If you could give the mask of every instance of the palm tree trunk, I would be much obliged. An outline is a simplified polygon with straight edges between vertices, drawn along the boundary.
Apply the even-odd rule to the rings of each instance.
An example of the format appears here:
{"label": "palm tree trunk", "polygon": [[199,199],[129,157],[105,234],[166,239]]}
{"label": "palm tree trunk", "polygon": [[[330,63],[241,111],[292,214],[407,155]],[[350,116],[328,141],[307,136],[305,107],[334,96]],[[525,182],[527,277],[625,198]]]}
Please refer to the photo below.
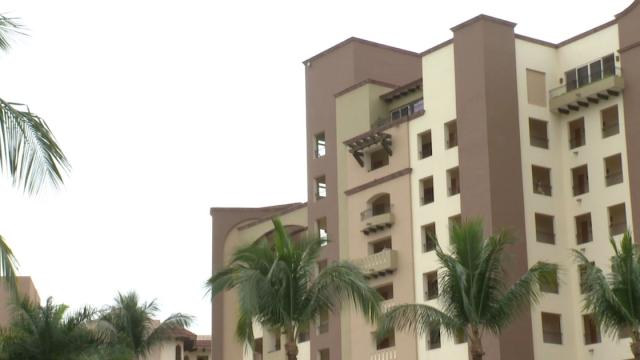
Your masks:
{"label": "palm tree trunk", "polygon": [[478,329],[474,327],[471,332],[469,339],[470,351],[472,360],[482,360],[485,353],[484,353],[482,345],[481,337],[480,333]]}
{"label": "palm tree trunk", "polygon": [[636,330],[632,330],[631,338],[632,340],[630,344],[630,348],[635,360],[640,360],[640,333]]}
{"label": "palm tree trunk", "polygon": [[289,339],[285,345],[286,357],[287,355],[287,360],[297,360],[298,350],[298,348],[295,340],[291,342]]}

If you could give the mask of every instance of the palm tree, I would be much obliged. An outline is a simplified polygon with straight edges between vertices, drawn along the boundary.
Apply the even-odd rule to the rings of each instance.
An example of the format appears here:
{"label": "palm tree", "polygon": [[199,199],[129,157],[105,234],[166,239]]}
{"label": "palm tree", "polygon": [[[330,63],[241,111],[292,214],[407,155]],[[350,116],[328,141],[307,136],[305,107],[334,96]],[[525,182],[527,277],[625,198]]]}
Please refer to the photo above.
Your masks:
{"label": "palm tree", "polygon": [[18,299],[14,308],[14,314],[10,326],[2,331],[0,335],[0,359],[49,360],[79,360],[89,356],[100,347],[101,342],[97,333],[92,330],[89,324],[96,314],[96,310],[86,307],[70,315],[66,315],[68,307],[62,304],[54,304],[52,298],[48,298],[44,307],[33,303],[26,299]]}
{"label": "palm tree", "polygon": [[577,261],[586,270],[583,280],[586,285],[585,290],[583,308],[585,312],[593,313],[597,321],[605,333],[614,336],[630,332],[631,336],[631,352],[636,360],[640,360],[640,250],[632,239],[631,235],[628,231],[623,237],[618,247],[614,239],[610,240],[614,253],[610,260],[610,273],[607,275],[591,261],[581,251],[573,250]]}
{"label": "palm tree", "polygon": [[132,291],[126,294],[119,293],[114,300],[115,304],[107,308],[101,319],[110,324],[115,334],[115,343],[120,345],[130,350],[136,358],[141,358],[148,354],[153,347],[171,338],[172,331],[188,327],[191,323],[193,319],[191,316],[179,313],[173,314],[165,320],[161,322],[153,319],[159,311],[158,305],[155,300],[141,303],[136,292]]}
{"label": "palm tree", "polygon": [[485,239],[483,233],[483,226],[481,220],[473,220],[451,226],[451,254],[445,253],[435,238],[436,246],[436,254],[441,265],[439,298],[441,309],[422,304],[407,304],[395,306],[383,315],[380,325],[379,334],[383,335],[394,329],[416,333],[422,335],[428,333],[430,329],[440,327],[451,336],[465,335],[469,342],[472,360],[482,360],[484,353],[481,339],[485,333],[498,334],[528,305],[537,302],[539,295],[539,285],[554,282],[557,269],[555,265],[539,263],[535,265],[510,287],[507,284],[503,267],[503,258],[506,246],[512,242],[512,237],[504,231]]}
{"label": "palm tree", "polygon": [[[36,194],[44,184],[48,183],[56,187],[63,183],[63,175],[69,168],[69,164],[45,121],[30,111],[28,107],[23,105],[6,101],[0,98],[0,170],[6,174],[12,179],[14,186],[21,188],[26,194]],[[0,276],[5,277],[12,290],[16,289],[15,278],[17,262],[10,248],[0,235]],[[10,39],[12,35],[24,35],[23,28],[17,20],[0,14],[0,51],[8,51],[10,47]]]}
{"label": "palm tree", "polygon": [[297,360],[298,348],[296,342],[298,335],[310,328],[311,323],[319,318],[321,313],[334,312],[342,302],[349,301],[371,321],[379,317],[381,296],[370,287],[361,271],[354,265],[348,262],[335,262],[330,264],[314,276],[317,261],[323,240],[315,239],[292,240],[279,219],[274,219],[273,242],[263,238],[250,245],[239,248],[234,253],[228,266],[213,275],[207,282],[207,289],[215,297],[225,290],[237,289],[239,293],[239,318],[236,328],[236,334],[240,340],[252,347],[254,343],[252,324],[254,320],[264,328],[278,330],[286,337],[285,349],[288,360]]}

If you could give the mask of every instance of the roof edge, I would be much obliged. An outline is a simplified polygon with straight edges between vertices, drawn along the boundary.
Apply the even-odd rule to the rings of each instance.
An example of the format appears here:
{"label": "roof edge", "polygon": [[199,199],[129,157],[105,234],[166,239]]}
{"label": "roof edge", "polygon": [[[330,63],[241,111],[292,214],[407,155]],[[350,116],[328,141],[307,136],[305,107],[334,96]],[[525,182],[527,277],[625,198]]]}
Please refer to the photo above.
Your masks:
{"label": "roof edge", "polygon": [[617,22],[617,18],[616,18],[593,28],[562,41],[555,45],[557,48],[562,47],[576,41],[609,27],[615,25]]}
{"label": "roof edge", "polygon": [[273,219],[273,218],[281,216],[306,207],[309,204],[305,203],[296,203],[290,206],[284,208],[277,212],[271,216],[262,218],[240,226],[239,225],[238,230],[244,230],[255,226],[265,222]]}
{"label": "roof edge", "polygon": [[634,0],[629,6],[619,13],[615,15],[616,20],[617,19],[626,15],[627,14],[640,4],[640,0]]}
{"label": "roof edge", "polygon": [[397,85],[377,80],[373,79],[366,79],[362,81],[361,81],[342,90],[333,95],[335,96],[333,97],[339,97],[345,94],[363,86],[369,84],[377,85],[393,89],[397,87]]}
{"label": "roof edge", "polygon": [[361,43],[362,44],[380,48],[393,51],[403,53],[412,56],[420,57],[420,54],[415,52],[372,41],[356,37],[350,37],[345,40],[307,59],[302,62],[305,65],[319,58],[332,52],[353,42]]}
{"label": "roof edge", "polygon": [[268,206],[262,207],[210,207],[210,214],[212,215],[216,212],[243,212],[258,211],[262,211],[277,210],[289,207],[294,205],[305,204],[307,202],[301,203],[303,202],[297,202],[293,203],[288,203],[277,205]]}
{"label": "roof edge", "polygon": [[506,20],[483,14],[474,17],[455,26],[450,29],[451,31],[455,32],[461,29],[479,21],[488,21],[514,28],[517,24]]}
{"label": "roof edge", "polygon": [[436,51],[449,45],[453,43],[453,38],[451,38],[432,47],[420,53],[421,56],[425,56]]}

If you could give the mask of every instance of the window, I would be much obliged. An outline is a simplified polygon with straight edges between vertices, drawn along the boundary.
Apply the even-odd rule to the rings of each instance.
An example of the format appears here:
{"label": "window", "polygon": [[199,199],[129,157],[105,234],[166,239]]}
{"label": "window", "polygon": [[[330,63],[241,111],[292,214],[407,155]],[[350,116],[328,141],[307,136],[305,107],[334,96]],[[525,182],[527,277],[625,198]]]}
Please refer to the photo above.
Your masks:
{"label": "window", "polygon": [[316,228],[317,232],[316,236],[321,240],[321,245],[325,247],[328,243],[327,221],[326,217],[324,217],[319,219],[316,222]]}
{"label": "window", "polygon": [[460,192],[460,179],[459,168],[458,167],[447,170],[448,193],[449,196],[453,196],[459,194]]}
{"label": "window", "polygon": [[529,122],[530,142],[531,146],[547,149],[549,148],[549,143],[547,125],[548,122],[531,118],[530,117]]}
{"label": "window", "polygon": [[275,352],[280,350],[281,348],[281,335],[279,330],[278,329],[275,329],[268,331],[269,341],[267,345],[268,345],[268,352]]}
{"label": "window", "polygon": [[618,106],[616,105],[605,109],[601,111],[602,125],[602,137],[605,138],[615,135],[619,133],[619,119]]}
{"label": "window", "polygon": [[381,350],[396,346],[395,345],[395,332],[391,332],[390,334],[381,339],[376,339],[375,334],[375,332],[373,335],[376,340],[376,350]]}
{"label": "window", "polygon": [[175,350],[175,360],[182,360],[182,349],[180,345],[176,345]]}
{"label": "window", "polygon": [[543,195],[550,196],[552,195],[552,191],[550,175],[551,170],[548,168],[533,165],[532,168],[533,188],[533,192],[537,194]]}
{"label": "window", "polygon": [[383,286],[376,288],[376,291],[380,294],[384,301],[385,300],[389,300],[393,299],[394,295],[393,290],[393,284],[388,284]]}
{"label": "window", "polygon": [[263,340],[262,338],[258,338],[254,340],[253,359],[256,360],[262,360],[263,348]]}
{"label": "window", "polygon": [[424,104],[423,99],[419,99],[411,103],[404,105],[395,109],[391,111],[391,120],[397,120],[401,118],[406,117],[413,114],[424,110]]}
{"label": "window", "polygon": [[424,296],[425,301],[432,300],[437,298],[439,294],[438,283],[438,278],[437,271],[427,273],[423,274],[423,278]]}
{"label": "window", "polygon": [[315,135],[315,148],[314,150],[315,158],[320,158],[325,156],[326,154],[326,150],[325,133],[323,132]]}
{"label": "window", "polygon": [[427,348],[428,350],[439,349],[441,346],[440,326],[434,326],[429,329],[427,340]]}
{"label": "window", "polygon": [[422,248],[423,253],[429,252],[435,250],[436,246],[436,232],[435,223],[431,223],[429,224],[421,226]]}
{"label": "window", "polygon": [[537,71],[530,69],[526,69],[527,83],[527,88],[528,104],[546,107],[546,86],[545,73]]}
{"label": "window", "polygon": [[380,148],[380,149],[373,151],[369,153],[369,172],[385,166],[389,165],[389,154],[384,148]]}
{"label": "window", "polygon": [[608,208],[609,220],[610,236],[614,236],[622,234],[627,231],[626,213],[625,204],[623,203]]}
{"label": "window", "polygon": [[553,274],[553,278],[547,283],[542,283],[540,287],[540,291],[547,293],[558,294],[559,292],[559,286],[557,269],[556,269]]}
{"label": "window", "polygon": [[373,242],[370,245],[370,254],[374,254],[379,253],[385,250],[389,250],[392,249],[392,239],[389,237],[384,239]]}
{"label": "window", "polygon": [[458,144],[457,128],[457,124],[455,120],[454,120],[445,124],[445,145],[446,149],[449,149],[457,146]]}
{"label": "window", "polygon": [[536,234],[536,238],[537,242],[549,244],[555,244],[554,221],[553,216],[535,213]]}
{"label": "window", "polygon": [[464,328],[460,328],[455,332],[453,337],[454,339],[454,344],[462,344],[467,342],[467,337],[466,332]]}
{"label": "window", "polygon": [[584,314],[583,317],[584,332],[585,344],[588,345],[598,343],[600,343],[601,339],[599,326],[597,324],[593,315],[591,314]]}
{"label": "window", "polygon": [[328,264],[328,260],[324,259],[326,260],[321,260],[317,262],[317,269],[318,273],[322,272],[327,266]]}
{"label": "window", "polygon": [[[590,291],[589,284],[586,280],[587,273],[588,269],[587,266],[580,264],[582,265],[578,265],[579,284],[580,288],[580,294],[584,294]],[[591,262],[591,265],[595,265],[595,262]]]}
{"label": "window", "polygon": [[328,310],[324,310],[320,312],[317,329],[317,334],[323,334],[328,332],[329,328],[329,314]]}
{"label": "window", "polygon": [[298,335],[298,341],[296,342],[301,343],[306,342],[310,340],[310,335],[309,331],[300,331]]}
{"label": "window", "polygon": [[617,154],[612,156],[611,156],[604,159],[605,167],[605,180],[606,186],[611,186],[622,183],[623,181],[622,161],[621,154]]}
{"label": "window", "polygon": [[587,85],[607,77],[615,75],[616,71],[615,64],[615,58],[614,54],[610,54],[580,67],[565,72],[567,92]]}
{"label": "window", "polygon": [[449,236],[450,243],[453,235],[453,229],[458,226],[462,225],[462,219],[460,214],[453,216],[449,217],[448,221],[449,235]]}
{"label": "window", "polygon": [[319,200],[326,198],[327,194],[327,188],[325,175],[320,177],[316,178],[315,183],[316,181],[316,199]]}
{"label": "window", "polygon": [[560,314],[542,312],[541,315],[542,322],[543,340],[544,343],[555,344],[562,344],[561,318]]}
{"label": "window", "polygon": [[318,352],[318,356],[319,360],[330,360],[330,350],[328,349],[323,349]]}
{"label": "window", "polygon": [[429,204],[434,202],[434,194],[433,181],[433,177],[429,177],[424,179],[423,178],[420,182],[421,195],[421,205],[424,205]]}
{"label": "window", "polygon": [[592,232],[592,227],[591,216],[590,212],[585,214],[581,215],[575,217],[576,228],[576,232],[577,244],[582,244],[593,241]]}
{"label": "window", "polygon": [[570,149],[574,149],[585,145],[585,132],[584,117],[576,120],[569,122],[569,139]]}
{"label": "window", "polygon": [[432,142],[431,131],[428,131],[421,133],[418,137],[419,155],[419,159],[423,159],[432,156]]}
{"label": "window", "polygon": [[389,213],[391,209],[390,198],[390,194],[382,194],[384,195],[377,196],[374,200],[370,202],[370,206],[371,216],[375,216]]}
{"label": "window", "polygon": [[587,164],[580,166],[572,169],[573,193],[574,196],[578,196],[589,192],[588,169]]}

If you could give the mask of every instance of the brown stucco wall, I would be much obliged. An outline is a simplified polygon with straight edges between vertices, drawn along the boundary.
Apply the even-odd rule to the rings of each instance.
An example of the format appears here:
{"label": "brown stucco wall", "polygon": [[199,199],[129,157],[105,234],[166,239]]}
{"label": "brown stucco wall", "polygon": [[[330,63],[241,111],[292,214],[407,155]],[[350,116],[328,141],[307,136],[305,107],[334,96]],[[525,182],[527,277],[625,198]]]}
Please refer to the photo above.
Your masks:
{"label": "brown stucco wall", "polygon": [[[452,29],[454,33],[457,120],[459,135],[459,159],[461,176],[461,206],[463,218],[481,217],[484,221],[486,234],[497,232],[503,229],[509,229],[519,241],[508,249],[511,256],[505,267],[512,283],[528,269],[525,233],[524,204],[518,112],[514,24],[485,16],[479,16]],[[534,360],[530,312],[524,312],[513,324],[503,332],[499,339],[485,337],[487,360]]]}
{"label": "brown stucco wall", "polygon": [[628,167],[629,171],[628,178],[630,186],[630,193],[632,220],[632,228],[636,242],[640,242],[640,192],[637,185],[640,184],[640,1],[636,0],[629,8],[617,16],[619,27],[620,49],[621,63],[625,84],[625,88],[623,93],[624,105],[625,129],[626,134]]}
{"label": "brown stucco wall", "polygon": [[[232,229],[240,224],[274,216],[284,209],[300,204],[287,204],[283,205],[259,208],[211,208],[210,213],[212,217],[212,274],[220,269],[225,265],[224,252],[227,236]],[[212,354],[214,359],[224,359],[224,338],[222,335],[225,329],[223,320],[224,308],[223,296],[217,296],[212,302]],[[227,324],[227,330],[235,328],[235,324]]]}
{"label": "brown stucco wall", "polygon": [[[0,327],[3,328],[9,326],[12,318],[12,314],[13,300],[9,289],[4,281],[0,281]],[[18,291],[18,294],[36,304],[40,305],[41,300],[37,291],[32,281],[31,277],[25,276],[18,276],[16,279]]]}
{"label": "brown stucco wall", "polygon": [[[307,122],[307,154],[309,229],[314,228],[316,219],[327,217],[328,236],[331,241],[324,249],[322,257],[329,260],[336,260],[340,258],[339,218],[345,214],[340,214],[339,198],[345,189],[338,188],[338,147],[343,145],[337,138],[336,110],[335,95],[342,90],[367,79],[373,79],[387,83],[400,85],[420,77],[420,59],[417,54],[357,39],[351,39],[305,62]],[[311,340],[311,359],[315,360],[319,349],[330,348],[332,360],[342,359],[340,324],[340,316],[332,316],[329,323],[330,333],[318,336],[312,333]],[[327,146],[326,155],[320,159],[314,159],[314,135],[324,131]],[[315,178],[322,175],[326,176],[327,188],[327,198],[317,201],[314,196]]]}

